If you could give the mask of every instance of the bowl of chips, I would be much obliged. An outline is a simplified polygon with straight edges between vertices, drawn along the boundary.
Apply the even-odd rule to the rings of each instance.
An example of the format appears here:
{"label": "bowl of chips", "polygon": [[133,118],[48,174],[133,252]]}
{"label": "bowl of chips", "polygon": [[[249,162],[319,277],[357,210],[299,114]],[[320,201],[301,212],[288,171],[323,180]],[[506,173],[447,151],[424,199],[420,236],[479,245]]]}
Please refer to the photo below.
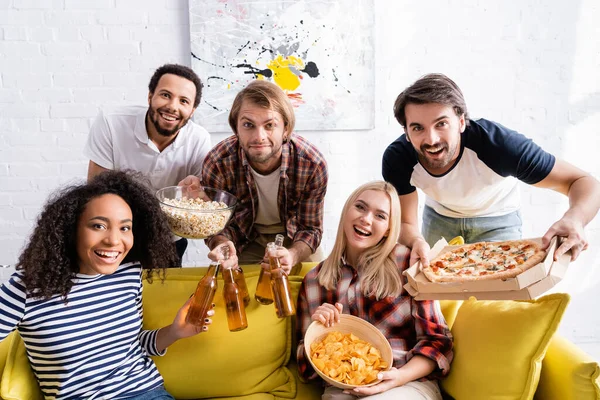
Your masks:
{"label": "bowl of chips", "polygon": [[306,332],[304,339],[304,349],[310,363],[320,377],[330,384],[339,388],[348,389],[373,385],[382,381],[377,378],[377,373],[391,369],[393,362],[393,356],[392,349],[387,339],[375,326],[360,318],[346,314],[340,314],[340,321],[329,328],[317,321],[312,322]]}

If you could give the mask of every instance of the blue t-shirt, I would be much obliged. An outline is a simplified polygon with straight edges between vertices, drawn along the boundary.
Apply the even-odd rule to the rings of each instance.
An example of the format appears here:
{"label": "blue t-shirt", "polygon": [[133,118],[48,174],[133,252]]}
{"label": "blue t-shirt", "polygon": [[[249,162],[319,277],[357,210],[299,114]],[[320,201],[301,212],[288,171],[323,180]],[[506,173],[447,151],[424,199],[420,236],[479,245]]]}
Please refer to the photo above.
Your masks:
{"label": "blue t-shirt", "polygon": [[482,119],[476,121],[472,120],[461,135],[460,154],[453,167],[442,175],[432,175],[419,163],[416,152],[404,133],[389,146],[383,154],[382,173],[385,180],[393,184],[400,195],[412,193],[419,187],[426,195],[426,204],[442,215],[457,218],[462,218],[505,215],[519,209],[520,202],[517,179],[529,184],[534,184],[544,179],[551,171],[555,163],[555,157],[542,149],[531,140],[519,133],[494,122]]}

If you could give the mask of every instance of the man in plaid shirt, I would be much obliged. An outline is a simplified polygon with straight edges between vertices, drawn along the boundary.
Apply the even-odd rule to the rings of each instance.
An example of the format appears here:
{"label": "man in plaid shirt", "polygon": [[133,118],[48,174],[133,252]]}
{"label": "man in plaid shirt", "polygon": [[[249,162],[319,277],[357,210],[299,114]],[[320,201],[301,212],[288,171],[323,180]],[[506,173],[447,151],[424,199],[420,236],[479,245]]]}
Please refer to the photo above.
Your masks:
{"label": "man in plaid shirt", "polygon": [[[202,173],[202,185],[227,191],[237,197],[238,203],[231,221],[222,232],[205,241],[211,250],[209,257],[216,260],[219,256],[221,244],[229,246],[231,254],[237,254],[239,264],[261,263],[265,256],[266,243],[274,240],[275,235],[281,233],[286,239],[284,246],[277,254],[284,269],[289,273],[292,267],[300,262],[320,257],[321,253],[315,254],[321,241],[323,220],[323,203],[328,181],[327,165],[323,156],[316,147],[300,136],[293,133],[295,118],[292,106],[284,92],[276,84],[256,79],[236,96],[229,115],[229,123],[235,134],[216,145],[205,158]],[[190,176],[180,184],[193,186],[201,184],[197,177]]]}
{"label": "man in plaid shirt", "polygon": [[[297,358],[300,377],[304,380],[314,379],[318,376],[311,366],[304,351],[303,337],[312,321],[312,316],[318,307],[325,303],[334,305],[344,313],[356,316],[369,322],[378,328],[389,341],[393,351],[394,367],[401,368],[416,355],[423,356],[437,363],[437,368],[429,375],[418,380],[423,381],[436,379],[448,373],[453,356],[452,336],[437,303],[433,301],[417,301],[405,292],[398,296],[389,296],[378,299],[374,296],[364,296],[360,278],[355,268],[342,260],[339,279],[334,290],[328,290],[320,285],[318,276],[323,264],[323,262],[306,274],[299,292],[297,312],[297,335],[300,340],[297,349]],[[400,273],[409,267],[410,249],[404,248],[398,252],[397,261]]]}

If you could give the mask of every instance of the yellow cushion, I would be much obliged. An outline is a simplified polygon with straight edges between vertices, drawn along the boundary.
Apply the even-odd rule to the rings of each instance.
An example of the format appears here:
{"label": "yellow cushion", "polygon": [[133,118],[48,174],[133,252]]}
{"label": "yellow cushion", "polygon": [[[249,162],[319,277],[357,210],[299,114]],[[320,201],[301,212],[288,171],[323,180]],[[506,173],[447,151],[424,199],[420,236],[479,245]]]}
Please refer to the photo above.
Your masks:
{"label": "yellow cushion", "polygon": [[542,364],[542,371],[538,388],[534,399],[545,400],[555,399],[566,400],[591,400],[600,399],[600,365],[577,346],[557,334],[552,339]]}
{"label": "yellow cushion", "polygon": [[5,366],[9,350],[11,339],[13,334],[15,333],[10,333],[4,340],[0,341],[0,379],[2,375],[5,367]]}
{"label": "yellow cushion", "polygon": [[30,367],[24,344],[19,334],[13,331],[3,342],[8,342],[9,348],[5,367],[0,384],[0,398],[7,400],[20,400],[24,399],[37,400],[42,400],[43,396],[39,388],[37,381]]}
{"label": "yellow cushion", "polygon": [[441,382],[444,390],[454,398],[462,400],[495,400],[532,399],[540,378],[541,364],[551,339],[556,330],[569,301],[568,294],[552,294],[535,300],[523,301],[477,301],[472,297],[459,308],[452,330],[454,337],[454,359],[448,377]]}
{"label": "yellow cushion", "polygon": [[[245,270],[245,276],[252,300],[246,311],[249,327],[241,332],[229,332],[222,294],[223,281],[219,281],[219,286],[214,302],[216,306],[212,324],[208,332],[176,342],[169,347],[164,357],[152,357],[165,380],[165,387],[175,398],[182,399],[241,396],[263,393],[292,399],[296,393],[296,383],[291,373],[285,366],[290,359],[292,318],[278,319],[272,305],[262,306],[253,299],[259,273],[259,266],[247,266]],[[169,269],[164,284],[157,278],[152,284],[144,283],[144,328],[155,329],[171,323],[177,311],[194,291],[205,270],[200,268]],[[292,287],[297,294],[299,281],[291,280]]]}
{"label": "yellow cushion", "polygon": [[445,318],[447,324],[450,329],[452,328],[454,322],[459,309],[462,304],[462,300],[441,300],[439,302],[441,310]]}

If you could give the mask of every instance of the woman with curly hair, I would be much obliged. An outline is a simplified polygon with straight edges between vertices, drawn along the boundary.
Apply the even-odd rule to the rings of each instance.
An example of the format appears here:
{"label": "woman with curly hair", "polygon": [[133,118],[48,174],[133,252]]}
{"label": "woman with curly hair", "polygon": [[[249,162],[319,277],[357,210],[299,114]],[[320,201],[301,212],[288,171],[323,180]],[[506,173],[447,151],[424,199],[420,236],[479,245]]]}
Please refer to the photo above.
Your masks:
{"label": "woman with curly hair", "polygon": [[173,399],[163,388],[163,380],[150,356],[163,355],[169,345],[177,340],[200,333],[196,327],[185,323],[189,301],[180,309],[171,325],[152,331],[142,330],[142,269],[146,270],[149,282],[156,273],[164,275],[164,268],[177,265],[178,257],[171,240],[171,233],[157,200],[132,172],[108,171],[97,176],[90,183],[65,188],[49,200],[41,213],[29,242],[18,261],[15,274],[0,289],[0,341],[16,328],[23,339],[31,365],[46,399],[80,398],[125,399]]}

